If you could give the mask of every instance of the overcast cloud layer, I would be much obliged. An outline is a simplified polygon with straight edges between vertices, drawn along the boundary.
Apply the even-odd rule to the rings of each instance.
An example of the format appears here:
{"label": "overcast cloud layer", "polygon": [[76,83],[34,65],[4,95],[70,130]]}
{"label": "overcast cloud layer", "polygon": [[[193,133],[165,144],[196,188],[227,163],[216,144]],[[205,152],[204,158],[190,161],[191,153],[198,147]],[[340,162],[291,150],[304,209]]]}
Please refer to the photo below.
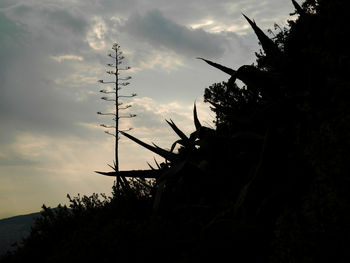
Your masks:
{"label": "overcast cloud layer", "polygon": [[[201,0],[192,1],[128,0],[1,0],[0,9],[0,218],[21,213],[38,211],[43,203],[54,206],[65,201],[66,192],[74,195],[78,193],[109,192],[114,179],[95,175],[94,170],[108,170],[107,163],[113,163],[113,139],[104,134],[97,124],[110,121],[95,115],[97,111],[108,110],[112,105],[100,100],[98,79],[108,80],[105,64],[110,62],[106,54],[115,40],[122,46],[127,64],[131,66],[132,83],[123,92],[135,92],[139,95],[131,102],[133,111],[138,117],[121,123],[125,128],[134,127],[134,135],[148,142],[152,141],[164,147],[169,147],[175,137],[163,119],[172,119],[189,134],[193,130],[192,117],[193,102],[197,100],[201,121],[209,126],[214,116],[202,102],[203,90],[213,83],[227,80],[228,76],[209,67],[195,57],[206,57],[235,68],[243,64],[254,63],[254,52],[258,50],[257,40],[243,18],[241,12],[254,19],[264,29],[272,28],[274,22],[284,25],[289,13],[293,11],[290,1],[272,0],[261,1],[255,0]],[[122,138],[120,154],[121,169],[144,169],[153,158],[153,154]]]}

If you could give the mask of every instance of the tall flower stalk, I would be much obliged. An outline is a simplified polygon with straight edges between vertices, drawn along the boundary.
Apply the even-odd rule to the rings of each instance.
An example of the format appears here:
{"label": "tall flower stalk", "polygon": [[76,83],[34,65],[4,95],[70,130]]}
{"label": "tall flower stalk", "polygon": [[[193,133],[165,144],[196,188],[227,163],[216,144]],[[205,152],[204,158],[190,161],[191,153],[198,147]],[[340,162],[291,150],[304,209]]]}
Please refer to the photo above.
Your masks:
{"label": "tall flower stalk", "polygon": [[[99,124],[106,129],[105,132],[107,134],[115,137],[115,158],[113,166],[109,165],[115,172],[119,172],[119,160],[118,155],[119,139],[119,133],[122,131],[128,131],[132,129],[122,130],[119,129],[119,120],[123,118],[132,118],[137,116],[134,114],[121,115],[121,111],[126,110],[132,106],[129,104],[124,104],[121,98],[131,98],[136,96],[138,94],[134,93],[130,95],[122,95],[118,93],[131,83],[127,82],[132,78],[129,76],[123,78],[122,73],[130,69],[130,67],[126,66],[122,67],[124,57],[119,45],[115,42],[112,47],[113,53],[107,55],[112,59],[114,63],[108,63],[107,66],[113,70],[107,70],[106,73],[114,76],[114,80],[110,81],[98,80],[99,83],[104,84],[112,84],[114,88],[103,89],[99,91],[106,95],[100,98],[106,101],[115,103],[115,107],[113,112],[97,112],[97,114],[107,116],[113,117],[114,125]],[[117,175],[117,186],[119,185],[120,179]]]}

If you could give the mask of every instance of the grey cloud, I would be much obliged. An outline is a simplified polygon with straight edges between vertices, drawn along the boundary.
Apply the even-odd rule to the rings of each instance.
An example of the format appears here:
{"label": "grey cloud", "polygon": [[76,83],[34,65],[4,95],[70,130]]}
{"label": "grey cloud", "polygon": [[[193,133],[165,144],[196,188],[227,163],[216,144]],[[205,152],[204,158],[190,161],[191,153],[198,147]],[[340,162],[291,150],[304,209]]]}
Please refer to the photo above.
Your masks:
{"label": "grey cloud", "polygon": [[1,23],[0,32],[1,35],[0,42],[2,48],[6,45],[7,47],[10,43],[9,41],[15,40],[16,37],[20,35],[20,33],[21,33],[25,32],[17,26],[16,23],[10,20],[0,11],[0,25]]}
{"label": "grey cloud", "polygon": [[34,34],[55,34],[56,37],[62,36],[66,33],[72,33],[80,36],[85,34],[89,24],[83,13],[76,7],[69,8],[56,4],[47,2],[45,3],[38,3],[34,4],[26,2],[21,3],[6,9],[7,15],[12,19],[26,24],[29,31]]}
{"label": "grey cloud", "polygon": [[112,0],[100,0],[98,3],[102,8],[108,12],[116,14],[122,14],[131,10],[137,6],[137,1],[135,0],[118,0],[120,1]]}
{"label": "grey cloud", "polygon": [[256,20],[261,25],[265,28],[273,27],[273,22],[281,23],[293,8],[290,0],[283,1],[277,0],[223,0],[211,1],[213,0],[198,0],[194,1],[182,0],[173,1],[153,0],[139,0],[138,10],[144,12],[156,7],[158,9],[164,14],[164,16],[185,25],[200,23],[206,20],[212,20],[228,27],[236,25],[237,26],[243,26],[246,22],[241,14],[242,12]]}
{"label": "grey cloud", "polygon": [[[234,24],[240,26],[246,22],[239,12],[244,12],[264,28],[279,15],[288,14],[292,8],[288,0],[234,0],[180,0],[174,1],[150,0],[0,0],[0,173],[5,179],[10,177],[10,190],[0,192],[5,196],[15,195],[19,210],[26,209],[29,201],[33,202],[33,195],[24,196],[24,204],[19,204],[18,198],[25,188],[38,194],[38,200],[52,200],[63,193],[53,195],[54,190],[63,189],[68,185],[75,189],[78,185],[83,191],[87,180],[86,174],[96,168],[86,168],[98,157],[104,166],[105,150],[109,150],[108,137],[103,131],[94,129],[94,123],[109,121],[96,115],[96,111],[104,111],[108,107],[97,92],[101,87],[93,79],[106,79],[104,64],[109,62],[107,53],[113,41],[118,41],[122,46],[130,66],[139,68],[153,58],[166,57],[166,61],[160,59],[152,69],[146,67],[132,75],[132,83],[125,92],[134,92],[152,98],[151,102],[136,100],[130,111],[139,115],[128,123],[123,119],[123,125],[134,127],[133,135],[146,141],[153,141],[163,147],[169,146],[177,137],[163,119],[172,118],[180,128],[190,132],[194,129],[190,108],[184,109],[203,93],[204,88],[215,82],[227,80],[227,76],[194,58],[200,56],[211,58],[219,63],[234,67],[250,61],[257,41],[254,35],[244,37],[228,32],[213,34],[200,29],[192,30],[189,26],[213,20],[213,26],[219,25],[222,30]],[[138,169],[151,159],[146,151],[137,145],[126,148],[122,156],[126,162],[129,157],[129,169]],[[50,143],[41,150],[39,157],[32,158],[31,153],[37,149],[28,147],[29,154],[19,147],[21,143],[30,145],[32,137],[35,144],[47,139]],[[159,69],[171,59],[180,61],[178,69],[166,71]],[[89,46],[89,34],[94,34],[94,28],[97,40],[102,42],[100,51]],[[84,61],[68,60],[57,61],[51,58],[67,55],[82,57]],[[107,25],[100,38],[96,33],[96,19]],[[172,101],[181,101],[180,107],[166,104]],[[85,142],[80,146],[70,145],[76,141]],[[66,172],[68,179],[58,181]],[[96,192],[97,182],[90,189]],[[70,172],[71,166],[80,168]],[[50,192],[42,192],[49,185]],[[123,139],[128,146],[133,143]],[[52,148],[63,144],[69,146]],[[132,12],[141,14],[131,16]],[[92,152],[90,156],[85,152]]]}
{"label": "grey cloud", "polygon": [[0,9],[3,8],[7,8],[16,4],[21,0],[2,0],[0,3]]}
{"label": "grey cloud", "polygon": [[88,23],[82,15],[78,11],[74,9],[69,10],[63,9],[50,8],[46,9],[43,9],[41,12],[46,16],[49,21],[50,19],[53,25],[57,25],[61,26],[58,28],[64,28],[69,29],[75,34],[80,34],[84,35],[88,26]]}
{"label": "grey cloud", "polygon": [[5,103],[4,96],[7,89],[5,83],[7,74],[8,74],[14,60],[19,59],[19,54],[15,51],[23,49],[22,43],[25,39],[26,32],[20,27],[15,23],[7,18],[1,11],[0,14],[0,58],[1,56],[0,63],[0,89],[1,93],[0,100],[0,117],[3,112]]}
{"label": "grey cloud", "polygon": [[177,53],[182,55],[196,57],[205,54],[209,57],[220,57],[225,53],[226,47],[228,44],[226,38],[218,34],[209,33],[201,29],[196,29],[194,30],[178,24],[168,19],[158,10],[148,11],[145,15],[135,14],[129,17],[125,24],[121,26],[121,31],[132,35],[136,38],[144,40],[151,44],[155,49],[166,48],[176,52]]}
{"label": "grey cloud", "polygon": [[233,1],[229,0],[215,0],[217,1],[209,0],[199,0],[195,1],[181,0],[174,1],[150,0],[139,0],[139,5],[138,3],[139,10],[144,10],[148,11],[155,7],[163,12],[162,13],[174,20],[179,21],[183,24],[189,24],[199,19],[210,17],[215,17],[217,18],[223,16],[226,12],[225,8],[225,4]]}
{"label": "grey cloud", "polygon": [[10,28],[13,33],[0,37],[1,50],[0,73],[0,142],[2,150],[4,145],[10,143],[17,134],[22,131],[46,134],[54,136],[91,136],[88,130],[76,125],[77,122],[95,122],[97,118],[95,114],[98,108],[98,97],[95,98],[89,97],[84,101],[77,101],[74,95],[78,90],[58,86],[54,81],[67,64],[61,65],[47,57],[48,54],[42,52],[31,43],[22,44],[26,41],[25,34],[9,20],[2,19],[2,33],[6,28]]}
{"label": "grey cloud", "polygon": [[69,135],[84,136],[88,134],[81,134],[84,128],[75,125],[79,122],[87,122],[96,121],[97,117],[95,114],[98,108],[98,97],[94,98],[90,95],[86,100],[80,101],[76,99],[75,92],[79,92],[80,89],[66,88],[56,85],[53,80],[55,75],[45,70],[40,69],[40,64],[45,62],[39,60],[31,62],[32,69],[29,64],[23,61],[21,65],[17,65],[16,69],[13,69],[11,73],[7,74],[7,79],[4,83],[6,88],[0,88],[3,95],[0,100],[2,107],[2,113],[0,119],[3,125],[7,124],[20,129],[35,132],[53,135]]}

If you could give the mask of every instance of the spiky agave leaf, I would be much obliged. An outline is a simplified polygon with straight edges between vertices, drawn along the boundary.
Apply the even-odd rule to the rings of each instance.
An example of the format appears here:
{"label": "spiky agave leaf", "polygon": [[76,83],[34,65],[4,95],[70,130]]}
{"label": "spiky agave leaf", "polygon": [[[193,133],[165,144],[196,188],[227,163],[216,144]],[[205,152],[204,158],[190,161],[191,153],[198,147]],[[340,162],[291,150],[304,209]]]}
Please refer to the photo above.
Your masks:
{"label": "spiky agave leaf", "polygon": [[[114,172],[111,172],[116,174],[113,176],[116,176],[116,181],[117,189],[119,189],[119,187],[121,180],[121,176],[117,174],[116,163],[117,162],[113,161],[114,165],[115,166],[113,166],[109,164],[107,164],[108,166],[114,170]],[[102,174],[109,176],[111,176],[106,174],[111,174],[109,173],[97,172],[95,172],[98,173]]]}
{"label": "spiky agave leaf", "polygon": [[114,170],[115,170],[115,166],[113,167],[112,165],[108,164],[107,163],[108,166]]}
{"label": "spiky agave leaf", "polygon": [[152,169],[150,170],[157,170],[152,166],[151,165],[151,164],[147,162],[148,166]]}
{"label": "spiky agave leaf", "polygon": [[176,141],[172,144],[170,151],[171,152],[173,152],[177,144],[179,144],[183,146],[187,145],[182,141],[184,140],[180,139]]}
{"label": "spiky agave leaf", "polygon": [[132,170],[128,171],[110,172],[105,172],[95,171],[96,173],[107,176],[114,177],[118,176],[119,177],[139,178],[158,178],[161,174],[161,172],[160,171],[155,169],[156,170]]}
{"label": "spiky agave leaf", "polygon": [[206,59],[198,57],[197,59],[200,59],[204,61],[210,65],[230,75],[231,76],[236,74],[236,71],[232,69],[221,65],[217,63],[215,63]]}
{"label": "spiky agave leaf", "polygon": [[196,103],[194,103],[193,115],[194,119],[194,123],[197,131],[199,131],[200,130],[202,126],[198,118],[197,114]]}
{"label": "spiky agave leaf", "polygon": [[243,14],[242,14],[251,26],[252,27],[260,42],[267,56],[275,56],[279,55],[280,51],[277,45],[268,37],[265,34],[256,24],[255,21],[253,21]]}
{"label": "spiky agave leaf", "polygon": [[190,144],[195,145],[197,140],[199,139],[199,130],[197,130],[195,131],[190,134],[190,138],[189,141],[190,139]]}
{"label": "spiky agave leaf", "polygon": [[161,169],[161,167],[155,158],[154,157],[154,161],[158,169]]}
{"label": "spiky agave leaf", "polygon": [[180,138],[185,141],[188,140],[188,137],[176,126],[174,122],[170,119],[170,123],[167,119],[166,121],[171,127]]}
{"label": "spiky agave leaf", "polygon": [[178,156],[175,154],[171,152],[165,150],[157,146],[155,147],[141,141],[133,136],[122,131],[120,131],[120,133],[128,138],[142,146],[151,151],[159,155],[169,161],[174,161],[178,160]]}
{"label": "spiky agave leaf", "polygon": [[[164,150],[164,149],[163,149],[154,143],[152,142],[153,145],[156,149]],[[167,151],[168,152],[171,153],[172,151]],[[166,151],[166,150],[165,150]]]}
{"label": "spiky agave leaf", "polygon": [[297,13],[301,16],[305,14],[305,12],[299,4],[294,0],[292,0],[292,2],[295,8]]}

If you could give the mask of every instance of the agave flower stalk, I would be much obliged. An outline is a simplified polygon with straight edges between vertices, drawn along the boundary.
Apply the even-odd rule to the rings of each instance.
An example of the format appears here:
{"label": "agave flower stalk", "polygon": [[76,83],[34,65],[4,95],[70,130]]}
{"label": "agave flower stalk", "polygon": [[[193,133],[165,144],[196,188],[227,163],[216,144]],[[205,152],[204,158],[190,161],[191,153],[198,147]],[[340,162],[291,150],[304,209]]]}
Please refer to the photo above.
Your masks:
{"label": "agave flower stalk", "polygon": [[[113,167],[114,171],[118,173],[119,171],[118,145],[119,135],[120,132],[130,131],[132,128],[124,130],[119,130],[119,120],[123,118],[131,118],[136,117],[136,114],[120,115],[120,111],[127,109],[131,107],[131,105],[127,105],[123,106],[123,102],[120,101],[120,98],[131,98],[137,96],[137,94],[133,93],[130,95],[120,95],[119,91],[130,84],[129,80],[130,80],[132,76],[120,77],[122,71],[126,71],[132,68],[128,66],[121,67],[125,58],[122,54],[124,53],[120,49],[120,45],[116,43],[112,46],[113,52],[107,55],[114,60],[113,63],[108,63],[107,66],[112,70],[107,70],[106,73],[113,76],[114,80],[110,81],[99,80],[96,82],[103,84],[114,84],[115,87],[112,89],[102,89],[99,91],[106,96],[101,97],[102,100],[115,103],[115,110],[112,112],[99,112],[96,114],[107,116],[112,116],[115,124],[113,125],[100,124],[100,126],[105,128],[105,134],[111,135],[115,137],[115,158]],[[120,180],[117,175],[117,187],[118,187]],[[114,129],[114,133],[110,131]]]}

